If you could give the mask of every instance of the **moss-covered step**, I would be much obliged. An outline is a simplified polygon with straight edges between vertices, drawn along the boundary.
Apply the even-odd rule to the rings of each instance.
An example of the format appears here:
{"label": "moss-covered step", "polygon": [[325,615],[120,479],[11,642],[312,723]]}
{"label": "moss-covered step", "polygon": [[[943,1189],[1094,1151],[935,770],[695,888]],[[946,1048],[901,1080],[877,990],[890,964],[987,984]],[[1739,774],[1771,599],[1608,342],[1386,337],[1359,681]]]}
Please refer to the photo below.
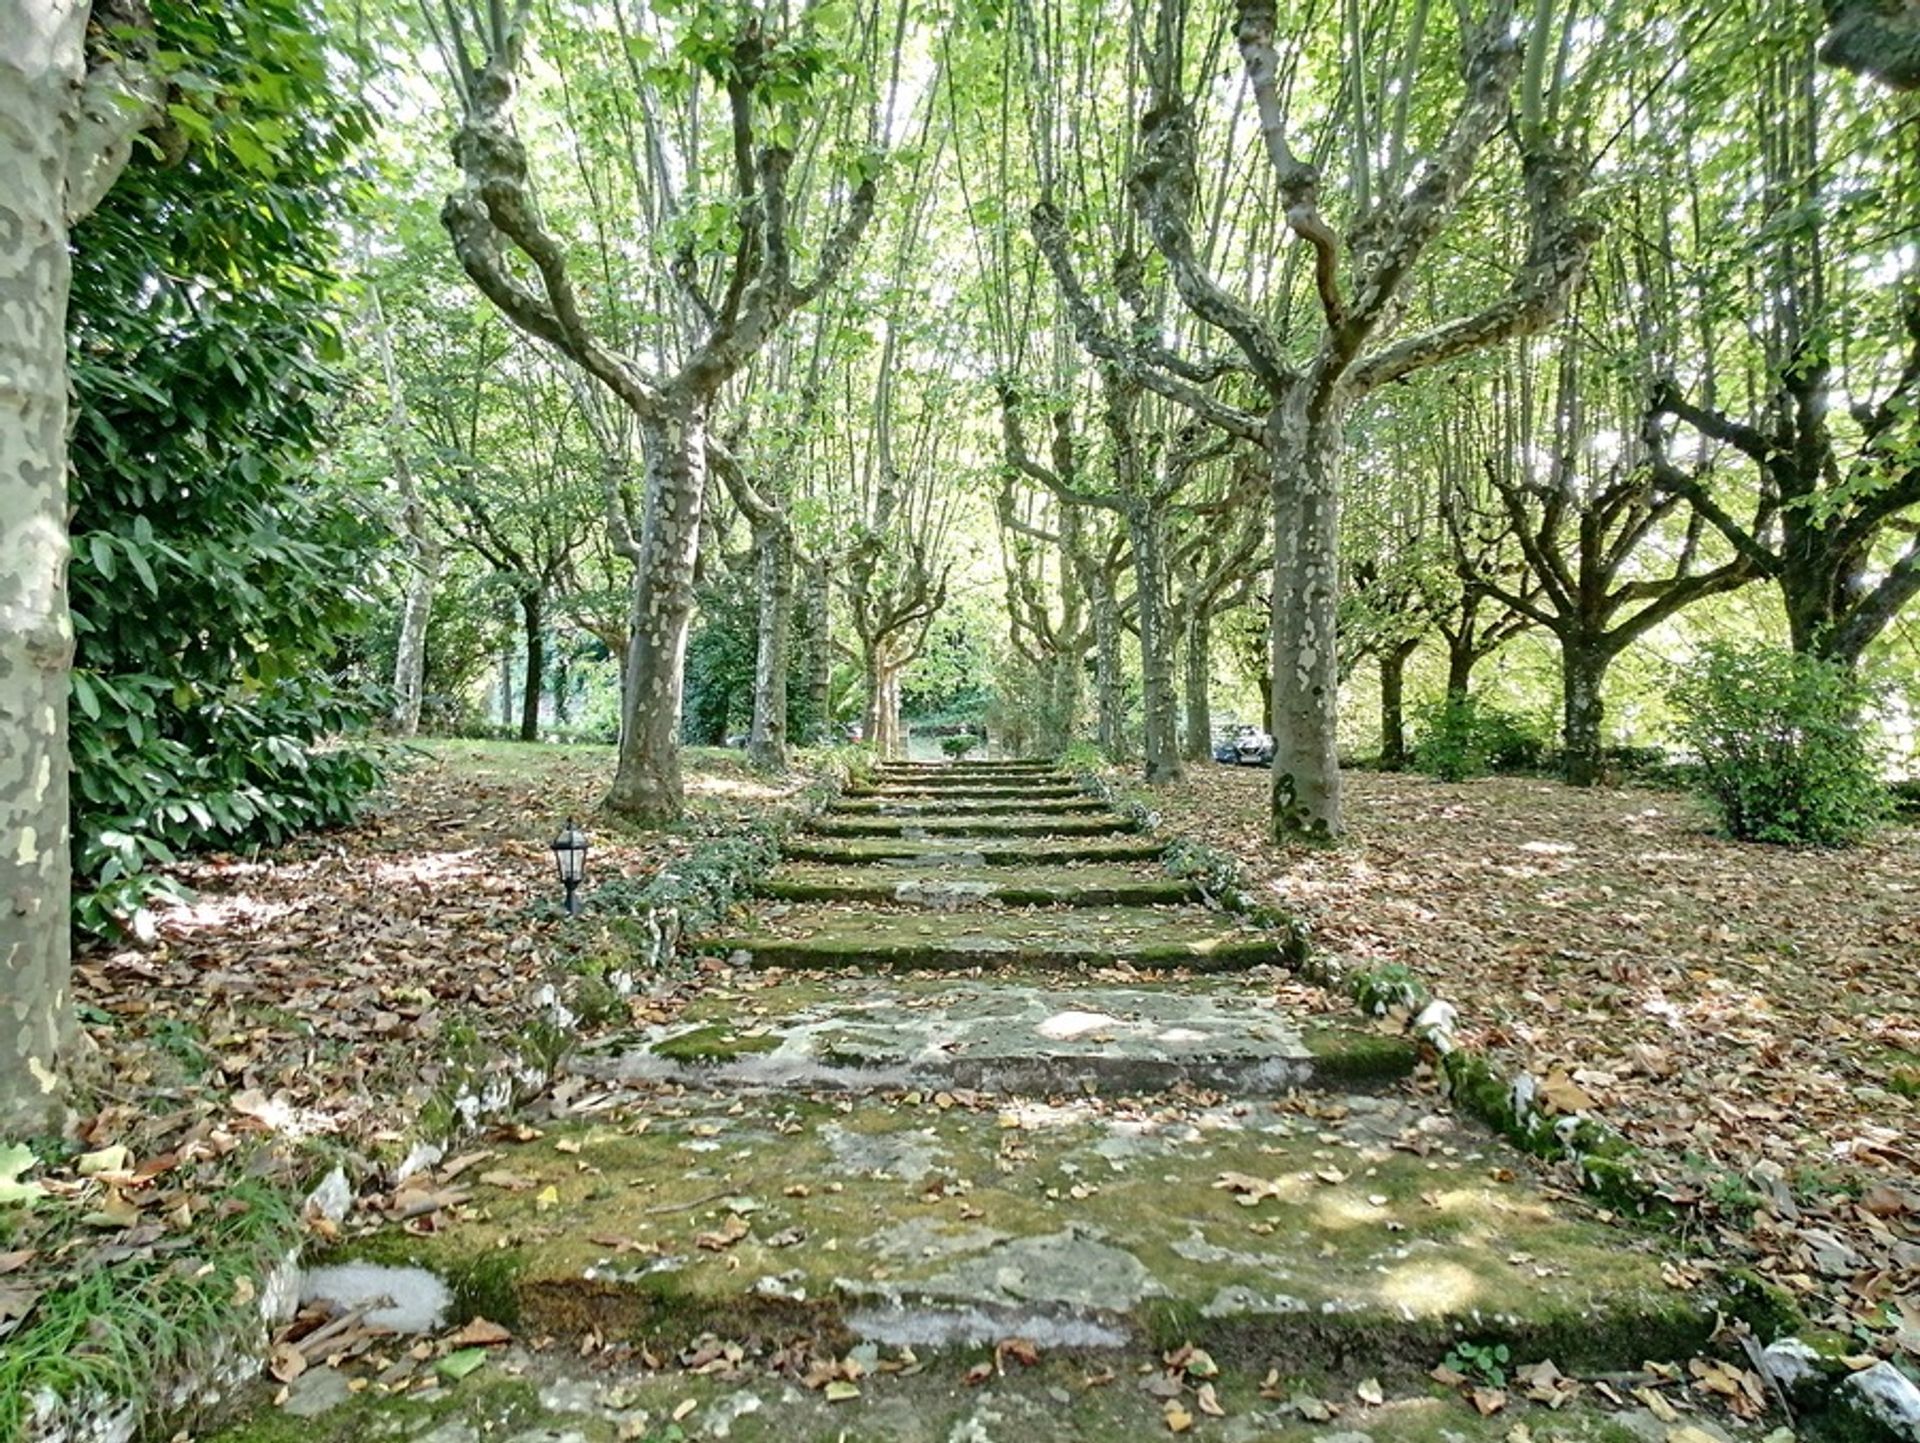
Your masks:
{"label": "moss-covered step", "polygon": [[1185,968],[1197,972],[1237,971],[1282,960],[1284,937],[1199,906],[948,913],[835,908],[828,904],[792,904],[776,916],[766,915],[756,930],[694,940],[699,950],[736,956],[744,966],[806,968],[858,967],[891,970],[981,968],[1079,969],[1121,965],[1151,969]]}
{"label": "moss-covered step", "polygon": [[422,1238],[393,1229],[357,1249],[382,1261],[422,1264],[447,1277],[466,1307],[531,1336],[637,1338],[675,1349],[704,1333],[784,1344],[804,1334],[838,1350],[861,1340],[931,1355],[1021,1336],[1045,1351],[1205,1346],[1224,1367],[1360,1368],[1385,1380],[1416,1380],[1460,1340],[1508,1346],[1515,1362],[1552,1358],[1565,1372],[1637,1369],[1645,1359],[1691,1356],[1714,1329],[1712,1290],[1678,1290],[1663,1277],[1659,1239],[1595,1221],[1576,1203],[1530,1186],[1525,1161],[1498,1143],[1394,1096],[1140,1107],[1090,1100],[979,1106],[944,1092],[895,1100],[746,1102],[730,1090],[652,1098],[644,1114],[549,1130],[472,1173],[472,1199],[446,1227]]}
{"label": "moss-covered step", "polygon": [[[856,1344],[830,1376],[859,1378],[836,1391],[795,1385],[793,1359],[773,1342],[726,1335],[690,1354],[692,1365],[655,1368],[516,1343],[492,1349],[477,1370],[455,1383],[428,1359],[395,1384],[365,1381],[383,1370],[364,1360],[349,1380],[323,1366],[288,1389],[289,1407],[272,1406],[278,1383],[255,1388],[247,1415],[214,1432],[196,1431],[203,1443],[396,1443],[619,1443],[722,1439],[732,1443],[950,1443],[956,1442],[1130,1443],[1168,1437],[1166,1402],[1135,1382],[1156,1382],[1161,1393],[1179,1389],[1179,1412],[1203,1421],[1192,1437],[1242,1443],[1322,1443],[1330,1437],[1381,1443],[1503,1443],[1530,1436],[1562,1443],[1657,1443],[1676,1431],[1646,1411],[1610,1409],[1590,1393],[1553,1409],[1512,1396],[1499,1414],[1484,1418],[1461,1392],[1408,1381],[1371,1403],[1354,1394],[1365,1373],[1343,1378],[1298,1370],[1283,1359],[1282,1382],[1264,1389],[1262,1370],[1236,1369],[1182,1379],[1149,1349],[1113,1359],[1113,1369],[1092,1370],[1082,1355],[1052,1352],[995,1369],[990,1348],[930,1368],[903,1350]],[[1690,1414],[1705,1443],[1761,1438],[1764,1426],[1725,1434],[1709,1419]],[[1338,1424],[1310,1422],[1299,1399],[1342,1410]],[[1210,1423],[1196,1397],[1202,1386],[1224,1418]],[[986,1364],[984,1382],[966,1372],[973,1362]]]}
{"label": "moss-covered step", "polygon": [[914,867],[895,864],[849,865],[790,862],[778,866],[758,887],[760,895],[791,901],[865,902],[953,910],[995,906],[1063,906],[1164,905],[1201,900],[1200,889],[1194,882],[1172,878],[1154,864],[1033,865],[1016,868],[978,866]]}
{"label": "moss-covered step", "polygon": [[792,860],[841,865],[900,864],[930,869],[1027,866],[1072,863],[1125,863],[1159,858],[1166,844],[1141,833],[1106,837],[1064,838],[949,838],[942,840],[911,840],[898,836],[879,838],[796,836],[783,845],[783,855]]}
{"label": "moss-covered step", "polygon": [[1137,830],[1133,821],[1109,812],[1057,815],[1034,814],[1023,810],[970,816],[931,814],[917,817],[847,816],[830,814],[819,816],[808,827],[817,835],[844,837],[918,835],[933,837],[1024,837],[1117,835]]}
{"label": "moss-covered step", "polygon": [[883,768],[872,774],[878,783],[889,785],[910,785],[936,787],[994,785],[1062,785],[1074,783],[1077,779],[1070,774],[1051,769],[1010,770],[998,769],[988,770],[935,767],[916,768]]}
{"label": "moss-covered step", "polygon": [[958,799],[997,799],[1025,797],[1037,800],[1086,797],[1084,787],[1065,783],[1052,783],[1032,785],[1011,785],[1000,783],[938,787],[909,783],[881,783],[876,785],[848,787],[843,795],[849,798],[895,798],[903,800]]}
{"label": "moss-covered step", "polygon": [[1148,1096],[1194,1086],[1249,1097],[1272,1097],[1305,1087],[1351,1091],[1388,1085],[1409,1075],[1419,1056],[1412,1042],[1359,1027],[1306,1022],[1270,992],[1240,984],[1193,981],[1148,987],[1115,985],[1042,986],[1009,981],[857,977],[805,987],[773,987],[697,1004],[675,1021],[609,1039],[573,1059],[574,1070],[602,1079],[808,1090],[953,1089],[1024,1095]]}
{"label": "moss-covered step", "polygon": [[998,797],[917,797],[871,796],[840,799],[830,809],[831,814],[895,816],[906,818],[933,816],[1067,815],[1106,812],[1110,804],[1082,793],[1077,795],[1037,798],[1024,793]]}

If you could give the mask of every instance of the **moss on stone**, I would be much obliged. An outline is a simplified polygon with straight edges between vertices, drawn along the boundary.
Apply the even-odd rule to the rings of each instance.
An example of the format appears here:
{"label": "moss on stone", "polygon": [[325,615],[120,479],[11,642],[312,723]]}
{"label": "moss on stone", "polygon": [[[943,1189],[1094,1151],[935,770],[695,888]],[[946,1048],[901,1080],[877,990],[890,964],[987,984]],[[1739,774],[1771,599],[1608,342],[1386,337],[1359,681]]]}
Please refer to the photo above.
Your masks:
{"label": "moss on stone", "polygon": [[1304,1031],[1302,1039],[1313,1058],[1316,1074],[1329,1080],[1361,1085],[1398,1079],[1411,1073],[1419,1060],[1419,1048],[1410,1039],[1356,1030],[1314,1027]]}
{"label": "moss on stone", "polygon": [[722,1024],[710,1024],[653,1043],[651,1052],[664,1059],[686,1063],[721,1062],[742,1056],[762,1054],[777,1050],[782,1040],[776,1035],[740,1033]]}

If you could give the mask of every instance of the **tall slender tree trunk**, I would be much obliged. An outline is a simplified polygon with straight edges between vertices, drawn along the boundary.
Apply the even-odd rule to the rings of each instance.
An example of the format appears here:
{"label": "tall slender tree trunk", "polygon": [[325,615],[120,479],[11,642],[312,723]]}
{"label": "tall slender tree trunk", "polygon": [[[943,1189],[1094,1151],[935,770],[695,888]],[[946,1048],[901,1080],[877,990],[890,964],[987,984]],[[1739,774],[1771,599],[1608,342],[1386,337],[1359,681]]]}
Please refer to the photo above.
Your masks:
{"label": "tall slender tree trunk", "polygon": [[784,524],[756,526],[754,540],[758,602],[757,651],[749,755],[757,765],[784,771],[788,763],[788,671],[794,597],[794,558],[791,534]]}
{"label": "tall slender tree trunk", "polygon": [[1404,768],[1407,761],[1404,706],[1404,677],[1406,664],[1418,647],[1416,638],[1388,648],[1381,653],[1379,659],[1381,742],[1380,764],[1383,769],[1396,771]]}
{"label": "tall slender tree trunk", "polygon": [[1341,783],[1337,758],[1338,663],[1336,637],[1338,574],[1339,469],[1342,441],[1338,408],[1310,416],[1301,393],[1276,408],[1269,424],[1275,523],[1275,549],[1271,633],[1273,674],[1271,731],[1274,737],[1272,828],[1276,843],[1331,841],[1341,832]]}
{"label": "tall slender tree trunk", "polygon": [[1602,778],[1603,690],[1605,676],[1613,657],[1603,648],[1562,640],[1563,722],[1563,769],[1566,782],[1581,787],[1595,786]]}
{"label": "tall slender tree trunk", "polygon": [[1041,753],[1048,756],[1058,755],[1075,737],[1082,708],[1084,692],[1085,651],[1083,646],[1064,649],[1053,656],[1050,666],[1048,710],[1037,736],[1036,746]]}
{"label": "tall slender tree trunk", "polygon": [[1090,594],[1095,640],[1095,666],[1097,713],[1097,739],[1101,751],[1110,761],[1119,762],[1123,757],[1125,723],[1121,663],[1121,627],[1117,603],[1109,580],[1102,578]]}
{"label": "tall slender tree trunk", "polygon": [[516,658],[512,645],[504,645],[500,656],[498,701],[499,705],[499,725],[504,730],[514,725],[514,691],[513,682]]}
{"label": "tall slender tree trunk", "polygon": [[831,682],[832,650],[829,576],[825,562],[815,559],[805,564],[803,593],[807,639],[805,679],[808,714],[825,739],[831,739]]}
{"label": "tall slender tree trunk", "polygon": [[1177,782],[1183,774],[1177,739],[1177,698],[1172,630],[1169,625],[1163,517],[1156,508],[1138,500],[1128,503],[1126,516],[1134,553],[1142,670],[1144,778],[1150,783]]}
{"label": "tall slender tree trunk", "polygon": [[536,742],[539,737],[539,711],[545,677],[544,595],[536,591],[524,593],[520,598],[525,652],[518,738],[524,742]]}
{"label": "tall slender tree trunk", "polygon": [[1186,628],[1184,689],[1185,717],[1184,755],[1187,760],[1204,763],[1212,759],[1212,731],[1209,690],[1211,677],[1210,653],[1211,617],[1201,598],[1195,598]]}
{"label": "tall slender tree trunk", "polygon": [[1451,703],[1463,702],[1469,697],[1471,675],[1480,657],[1468,631],[1448,640],[1448,665],[1446,685],[1447,700]]}
{"label": "tall slender tree trunk", "polygon": [[389,716],[389,729],[399,736],[408,737],[417,734],[423,701],[427,653],[427,640],[442,558],[442,549],[437,540],[421,533],[413,537],[412,571],[402,609],[393,680],[394,704]]}
{"label": "tall slender tree trunk", "polygon": [[645,504],[631,610],[631,642],[622,710],[622,735],[616,774],[604,804],[612,812],[649,825],[676,820],[683,808],[679,737],[684,687],[684,663],[694,602],[693,585],[705,488],[704,411],[690,404],[678,413],[662,412],[644,419],[641,428],[647,471]]}
{"label": "tall slender tree trunk", "polygon": [[864,645],[863,665],[868,698],[864,721],[865,739],[882,759],[897,759],[903,754],[900,714],[900,665],[891,655],[886,637]]}
{"label": "tall slender tree trunk", "polygon": [[139,71],[88,74],[85,39],[90,7],[81,0],[0,0],[0,629],[0,966],[0,1137],[20,1137],[54,1128],[65,1112],[61,1069],[73,1036],[70,984],[69,692],[73,637],[68,601],[67,321],[70,284],[69,226],[94,208],[119,172],[144,113],[140,104],[116,105],[115,87],[132,99]]}

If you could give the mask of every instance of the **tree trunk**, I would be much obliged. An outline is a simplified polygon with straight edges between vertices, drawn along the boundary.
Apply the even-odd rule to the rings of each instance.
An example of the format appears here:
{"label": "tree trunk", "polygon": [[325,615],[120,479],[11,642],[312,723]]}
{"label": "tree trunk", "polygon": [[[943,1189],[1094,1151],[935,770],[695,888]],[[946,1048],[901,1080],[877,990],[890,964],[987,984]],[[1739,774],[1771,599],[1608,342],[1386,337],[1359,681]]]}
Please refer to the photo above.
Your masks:
{"label": "tree trunk", "polygon": [[1448,665],[1446,687],[1446,696],[1449,703],[1465,702],[1470,694],[1470,680],[1472,672],[1480,658],[1469,629],[1448,641]]}
{"label": "tree trunk", "polygon": [[1172,638],[1168,615],[1162,515],[1145,503],[1136,501],[1127,506],[1127,520],[1134,553],[1142,670],[1144,779],[1150,783],[1176,782],[1184,775],[1177,744],[1177,698]]}
{"label": "tree trunk", "polygon": [[865,740],[882,759],[897,759],[903,754],[900,715],[900,666],[889,654],[885,639],[864,645],[863,662],[868,698],[864,721]]}
{"label": "tree trunk", "polygon": [[520,597],[522,614],[525,654],[518,738],[524,742],[536,742],[539,737],[539,708],[545,676],[544,599],[539,592],[528,592]]}
{"label": "tree trunk", "polygon": [[1275,550],[1271,629],[1273,684],[1272,836],[1279,844],[1331,841],[1341,833],[1341,791],[1336,748],[1338,685],[1337,631],[1339,476],[1342,436],[1337,408],[1310,417],[1300,396],[1278,407],[1269,424],[1275,522]]}
{"label": "tree trunk", "polygon": [[515,657],[513,649],[510,645],[503,648],[500,658],[499,681],[499,725],[504,730],[514,725],[514,698],[513,681]]}
{"label": "tree trunk", "polygon": [[1187,623],[1184,685],[1185,719],[1184,757],[1188,760],[1203,763],[1211,760],[1212,750],[1210,699],[1210,614],[1199,598],[1195,598]]}
{"label": "tree trunk", "polygon": [[754,539],[758,601],[757,650],[749,756],[759,766],[784,771],[787,767],[788,668],[794,597],[794,559],[791,535],[783,524],[758,527]]}
{"label": "tree trunk", "polygon": [[1603,681],[1612,657],[1598,648],[1562,641],[1563,701],[1563,773],[1566,781],[1573,786],[1592,787],[1602,778]]}
{"label": "tree trunk", "polygon": [[827,742],[833,740],[831,708],[831,625],[829,577],[825,563],[815,559],[805,567],[805,602],[808,619],[808,649],[806,663],[806,685],[809,717]]}
{"label": "tree trunk", "polygon": [[1120,642],[1121,627],[1116,599],[1109,581],[1103,579],[1090,596],[1094,626],[1097,705],[1098,746],[1109,761],[1120,762],[1124,751],[1124,700],[1121,671]]}
{"label": "tree trunk", "polygon": [[649,826],[678,819],[684,800],[679,758],[679,734],[684,686],[684,662],[694,602],[693,585],[705,488],[704,410],[694,404],[678,412],[649,416],[641,424],[647,471],[646,498],[631,610],[631,641],[622,710],[622,736],[615,778],[604,804],[611,811]]}
{"label": "tree trunk", "polygon": [[414,538],[413,570],[404,600],[396,652],[394,679],[394,704],[389,716],[389,730],[402,737],[414,736],[418,730],[424,695],[428,632],[442,557],[441,545],[431,538],[420,534]]}
{"label": "tree trunk", "polygon": [[68,603],[67,318],[70,281],[69,226],[97,203],[117,175],[143,113],[138,105],[117,107],[88,74],[84,46],[90,7],[76,0],[0,0],[0,137],[4,137],[4,180],[0,180],[0,441],[0,838],[0,1098],[0,1137],[20,1137],[54,1129],[66,1113],[60,1074],[73,1034],[70,987],[69,694],[73,639]]}
{"label": "tree trunk", "polygon": [[1387,649],[1381,653],[1379,661],[1381,720],[1381,744],[1380,765],[1384,770],[1397,771],[1403,769],[1407,761],[1404,710],[1404,673],[1406,664],[1419,645],[1417,640],[1409,640]]}
{"label": "tree trunk", "polygon": [[1058,756],[1074,739],[1082,706],[1084,683],[1085,652],[1083,641],[1080,647],[1064,649],[1051,658],[1047,716],[1043,716],[1036,743],[1040,755]]}

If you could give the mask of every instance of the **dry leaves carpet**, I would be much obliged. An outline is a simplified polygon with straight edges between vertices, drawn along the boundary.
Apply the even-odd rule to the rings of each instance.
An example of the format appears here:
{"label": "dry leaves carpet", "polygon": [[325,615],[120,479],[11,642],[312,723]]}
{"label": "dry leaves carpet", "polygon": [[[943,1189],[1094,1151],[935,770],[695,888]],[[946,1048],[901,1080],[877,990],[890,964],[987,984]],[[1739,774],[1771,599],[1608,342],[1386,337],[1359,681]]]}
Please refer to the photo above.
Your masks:
{"label": "dry leaves carpet", "polygon": [[1576,790],[1545,779],[1490,778],[1456,785],[1380,773],[1351,773],[1347,796],[1353,843],[1334,851],[1277,854],[1265,843],[1266,773],[1215,766],[1151,795],[1167,826],[1237,854],[1261,894],[1308,917],[1319,949],[1352,969],[1403,964],[1461,1010],[1461,1041],[1544,1080],[1637,1143],[1693,1226],[1714,1232],[1825,1322],[1920,1357],[1920,992],[1920,828],[1894,826],[1853,852],[1819,852],[1734,843],[1713,834],[1707,813],[1685,794],[1641,789]]}

